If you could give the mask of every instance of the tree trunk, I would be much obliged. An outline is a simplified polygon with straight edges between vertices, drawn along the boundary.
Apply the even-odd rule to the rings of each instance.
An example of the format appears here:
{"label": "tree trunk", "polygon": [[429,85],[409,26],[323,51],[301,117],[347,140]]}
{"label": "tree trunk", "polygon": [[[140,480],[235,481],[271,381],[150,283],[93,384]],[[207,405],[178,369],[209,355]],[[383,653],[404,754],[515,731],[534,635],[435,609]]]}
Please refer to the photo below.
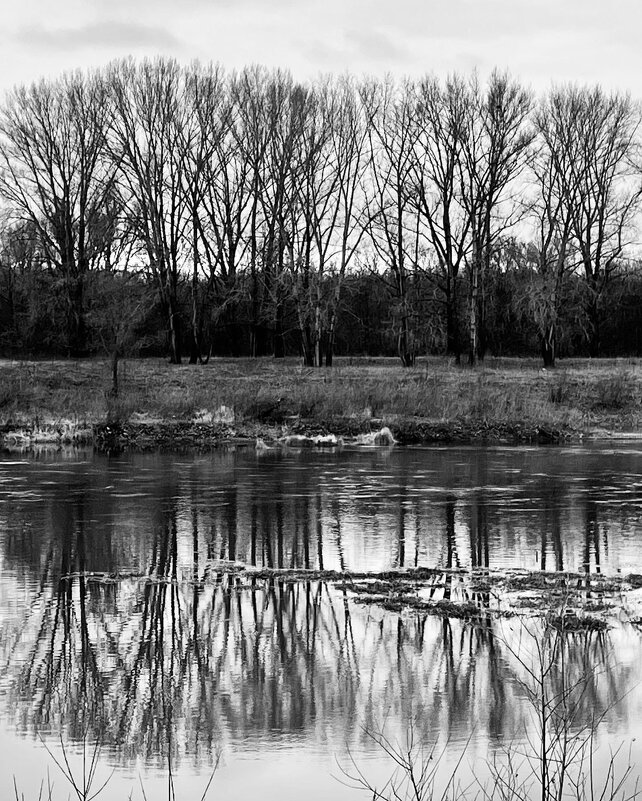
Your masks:
{"label": "tree trunk", "polygon": [[334,288],[332,304],[331,304],[328,315],[327,330],[325,338],[325,367],[332,367],[333,361],[335,339],[342,284],[346,261],[345,252],[345,242],[344,244],[344,252],[342,255],[342,268]]}
{"label": "tree trunk", "polygon": [[309,367],[314,367],[316,359],[316,351],[315,344],[313,341],[313,337],[309,325],[303,325],[301,328],[301,338],[304,366]]}
{"label": "tree trunk", "polygon": [[414,367],[415,359],[415,350],[412,332],[410,330],[407,309],[404,308],[401,323],[401,329],[398,341],[398,351],[403,367]]}
{"label": "tree trunk", "polygon": [[192,333],[190,345],[189,365],[197,364],[200,356],[198,301],[198,245],[197,232],[198,228],[197,223],[196,202],[194,198],[192,200],[193,213],[192,218],[192,229],[193,239],[192,243],[193,255],[193,268],[191,292],[192,308],[192,316],[191,323]]}
{"label": "tree trunk", "polygon": [[112,383],[110,393],[111,396],[115,398],[118,397],[119,390],[118,379],[118,363],[119,357],[118,348],[114,348],[112,352],[111,359],[111,369]]}
{"label": "tree trunk", "polygon": [[459,330],[457,286],[457,278],[448,273],[446,287],[446,350],[448,355],[454,356],[457,364],[460,364],[461,358],[461,347],[459,337]]}
{"label": "tree trunk", "polygon": [[554,328],[551,324],[547,329],[541,339],[541,352],[544,368],[551,368],[555,366],[556,353],[555,352],[555,333]]}
{"label": "tree trunk", "polygon": [[269,354],[271,352],[269,330],[263,324],[257,324],[252,326],[251,335],[251,353],[253,357],[261,357]]}
{"label": "tree trunk", "polygon": [[189,364],[194,365],[198,363],[199,359],[199,353],[200,349],[198,344],[197,335],[193,329],[192,333],[192,337],[190,341],[190,347]]}
{"label": "tree trunk", "polygon": [[284,306],[280,289],[277,285],[276,289],[275,310],[274,350],[274,358],[285,358],[284,322],[283,316],[284,314]]}
{"label": "tree trunk", "polygon": [[332,367],[333,361],[335,336],[336,320],[337,315],[335,310],[333,311],[330,317],[325,345],[325,367]]}
{"label": "tree trunk", "polygon": [[469,309],[469,363],[471,367],[477,365],[478,349],[478,321],[477,317],[478,311],[479,279],[479,270],[478,255],[474,251],[471,268],[470,298]]}
{"label": "tree trunk", "polygon": [[486,307],[482,279],[482,291],[480,292],[479,305],[477,319],[477,352],[478,360],[483,362],[487,349],[486,315],[485,314]]}
{"label": "tree trunk", "polygon": [[322,340],[323,338],[322,307],[321,274],[317,281],[315,301],[314,312],[314,366],[318,368],[323,366]]}
{"label": "tree trunk", "polygon": [[262,334],[261,315],[261,305],[259,295],[259,283],[256,266],[253,262],[251,268],[251,303],[252,313],[250,339],[250,351],[253,358],[264,354],[265,349],[264,338]]}
{"label": "tree trunk", "polygon": [[274,358],[280,359],[285,357],[285,348],[283,328],[283,321],[281,305],[279,302],[276,312],[276,321],[274,335]]}
{"label": "tree trunk", "polygon": [[333,363],[333,351],[334,341],[333,337],[328,336],[326,345],[325,354],[325,367],[327,368],[332,367]]}
{"label": "tree trunk", "polygon": [[588,350],[591,358],[596,358],[600,355],[601,347],[601,326],[599,306],[597,301],[592,301],[588,310],[589,323],[588,342]]}
{"label": "tree trunk", "polygon": [[68,304],[67,327],[67,348],[70,356],[81,356],[86,355],[87,335],[83,311],[84,299],[84,289],[82,276],[78,276],[70,279],[71,285],[68,284],[68,296],[67,300]]}
{"label": "tree trunk", "polygon": [[192,286],[192,311],[191,326],[190,347],[189,364],[194,365],[201,361],[201,326],[199,317],[198,302],[198,288],[195,280]]}
{"label": "tree trunk", "polygon": [[170,362],[173,364],[181,364],[181,347],[180,340],[179,321],[176,309],[176,302],[174,298],[170,298],[168,305],[168,314],[170,341]]}

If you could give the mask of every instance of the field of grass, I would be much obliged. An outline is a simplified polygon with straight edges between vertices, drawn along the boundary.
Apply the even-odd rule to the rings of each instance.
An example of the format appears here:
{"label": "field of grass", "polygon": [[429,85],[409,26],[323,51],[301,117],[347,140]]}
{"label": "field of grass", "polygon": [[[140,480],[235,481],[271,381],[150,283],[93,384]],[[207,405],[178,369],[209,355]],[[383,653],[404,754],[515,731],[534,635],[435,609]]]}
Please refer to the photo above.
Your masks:
{"label": "field of grass", "polygon": [[446,425],[525,426],[586,432],[599,428],[633,432],[642,424],[642,360],[572,360],[546,372],[535,359],[490,359],[474,370],[437,358],[420,359],[413,369],[403,369],[396,359],[339,358],[332,369],[302,368],[298,359],[218,359],[198,366],[174,366],[161,359],[127,360],[120,365],[120,395],[112,398],[109,363],[101,360],[0,361],[0,424],[5,428],[79,425],[89,427],[102,422],[152,419],[164,421],[233,419],[235,425],[246,422],[283,423],[299,418],[331,429],[333,421],[352,419],[356,421],[376,420],[392,426],[400,421],[421,420]]}

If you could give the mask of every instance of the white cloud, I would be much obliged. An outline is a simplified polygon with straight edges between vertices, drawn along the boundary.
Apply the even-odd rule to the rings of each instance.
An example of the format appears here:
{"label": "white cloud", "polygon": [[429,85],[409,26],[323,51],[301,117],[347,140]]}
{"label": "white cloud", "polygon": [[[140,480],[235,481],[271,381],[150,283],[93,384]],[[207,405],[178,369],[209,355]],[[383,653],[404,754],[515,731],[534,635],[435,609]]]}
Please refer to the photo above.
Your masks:
{"label": "white cloud", "polygon": [[495,66],[506,68],[539,91],[554,81],[602,82],[609,86],[621,86],[642,97],[642,73],[639,69],[637,34],[642,16],[639,0],[618,0],[607,7],[602,0],[398,0],[306,0],[59,0],[53,5],[47,0],[13,3],[4,13],[0,36],[0,87],[72,68],[94,66],[131,53],[137,57],[159,53],[173,55],[186,62],[194,58],[218,61],[230,69],[253,63],[289,68],[296,77],[311,77],[321,72],[421,74],[430,71],[442,75],[455,70],[467,73],[476,66],[483,74]]}
{"label": "white cloud", "polygon": [[33,24],[19,28],[15,38],[16,44],[31,48],[47,48],[64,51],[100,48],[130,48],[149,47],[160,51],[181,46],[179,40],[168,30],[160,26],[107,19],[101,22],[92,22],[73,27],[69,26],[54,28],[39,24]]}

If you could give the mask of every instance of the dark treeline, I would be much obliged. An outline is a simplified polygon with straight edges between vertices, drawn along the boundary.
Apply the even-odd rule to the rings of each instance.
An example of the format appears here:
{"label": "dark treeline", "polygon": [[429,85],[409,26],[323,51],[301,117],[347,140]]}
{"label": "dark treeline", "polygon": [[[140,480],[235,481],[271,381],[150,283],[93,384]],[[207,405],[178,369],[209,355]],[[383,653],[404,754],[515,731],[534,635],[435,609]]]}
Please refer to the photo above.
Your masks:
{"label": "dark treeline", "polygon": [[641,191],[640,108],[628,96],[592,87],[558,86],[538,100],[507,73],[494,72],[484,84],[474,75],[401,81],[328,77],[303,85],[288,73],[253,67],[229,75],[218,65],[184,67],[169,59],[116,62],[103,69],[15,88],[0,107],[0,349],[4,354],[111,354],[114,362],[125,352],[169,353],[172,363],[202,361],[210,354],[255,355],[301,353],[307,365],[331,365],[333,354],[395,354],[409,367],[421,353],[445,353],[473,364],[487,354],[541,354],[547,366],[560,354],[639,354],[642,346],[642,274],[632,249]]}

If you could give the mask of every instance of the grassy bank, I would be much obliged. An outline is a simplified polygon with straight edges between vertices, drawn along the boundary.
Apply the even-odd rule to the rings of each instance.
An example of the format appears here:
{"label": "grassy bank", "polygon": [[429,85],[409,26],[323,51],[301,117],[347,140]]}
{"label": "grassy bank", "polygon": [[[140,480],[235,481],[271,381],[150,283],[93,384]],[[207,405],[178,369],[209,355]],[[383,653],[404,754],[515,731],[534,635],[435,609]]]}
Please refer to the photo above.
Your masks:
{"label": "grassy bank", "polygon": [[635,360],[576,360],[564,362],[555,370],[543,371],[537,360],[491,359],[475,370],[460,368],[443,359],[423,359],[412,369],[402,369],[395,359],[338,359],[331,371],[302,368],[298,360],[250,359],[214,359],[206,366],[173,366],[160,359],[128,360],[121,365],[119,397],[110,396],[110,369],[106,360],[0,362],[0,424],[6,440],[44,441],[52,437],[62,442],[91,441],[98,427],[108,424],[111,430],[125,431],[135,445],[136,430],[145,429],[153,441],[155,431],[178,431],[189,442],[191,436],[206,441],[237,437],[254,437],[266,431],[333,432],[348,436],[387,424],[400,442],[494,439],[521,440],[571,438],[598,432],[638,432],[642,419],[642,363]]}

